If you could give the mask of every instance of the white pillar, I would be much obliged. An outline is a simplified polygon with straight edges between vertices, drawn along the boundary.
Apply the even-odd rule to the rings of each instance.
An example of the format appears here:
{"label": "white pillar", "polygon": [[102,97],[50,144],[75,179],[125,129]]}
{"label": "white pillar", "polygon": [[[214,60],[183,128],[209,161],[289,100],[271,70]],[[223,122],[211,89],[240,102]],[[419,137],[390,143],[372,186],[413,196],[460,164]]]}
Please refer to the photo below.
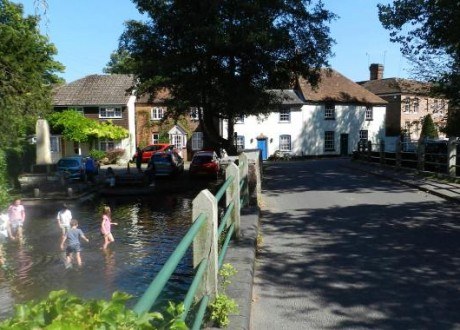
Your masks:
{"label": "white pillar", "polygon": [[48,122],[44,119],[38,119],[36,123],[36,165],[47,165],[52,163],[51,157],[50,138],[50,132]]}
{"label": "white pillar", "polygon": [[228,188],[226,192],[226,204],[227,208],[231,201],[234,201],[234,207],[232,211],[231,219],[235,224],[235,236],[238,238],[240,235],[240,191],[239,187],[240,177],[240,171],[237,165],[233,162],[228,165],[226,169],[226,180],[231,176],[235,177],[234,178],[233,182]]}
{"label": "white pillar", "polygon": [[448,149],[448,172],[451,177],[456,177],[456,165],[460,165],[460,164],[457,164],[457,137],[451,137],[449,138]]}

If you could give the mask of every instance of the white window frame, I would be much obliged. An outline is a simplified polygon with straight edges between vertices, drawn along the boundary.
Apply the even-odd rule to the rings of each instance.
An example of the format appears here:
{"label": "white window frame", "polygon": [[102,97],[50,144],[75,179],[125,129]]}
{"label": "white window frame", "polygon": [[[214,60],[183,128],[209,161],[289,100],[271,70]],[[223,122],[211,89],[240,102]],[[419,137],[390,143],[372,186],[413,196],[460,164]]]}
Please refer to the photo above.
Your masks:
{"label": "white window frame", "polygon": [[123,118],[122,115],[122,111],[121,107],[107,106],[103,106],[99,107],[99,118],[104,119],[119,119]]}
{"label": "white window frame", "polygon": [[411,102],[410,98],[405,98],[404,101],[403,112],[405,113],[409,113],[410,111],[410,104]]}
{"label": "white window frame", "polygon": [[360,130],[359,133],[359,140],[360,142],[364,141],[367,142],[368,140],[369,135],[369,131],[367,130]]}
{"label": "white window frame", "polygon": [[194,151],[203,149],[203,132],[193,132],[192,137],[192,150]]}
{"label": "white window frame", "polygon": [[285,151],[290,151],[292,150],[291,139],[291,135],[284,134],[279,136],[279,150],[282,151],[287,152]]}
{"label": "white window frame", "polygon": [[152,133],[151,139],[152,143],[153,144],[157,144],[159,143],[160,135],[159,133]]}
{"label": "white window frame", "polygon": [[245,137],[242,135],[237,135],[236,140],[236,146],[237,150],[244,150],[245,146]]}
{"label": "white window frame", "polygon": [[365,120],[370,121],[374,120],[373,119],[373,107],[371,106],[366,106],[365,111]]}
{"label": "white window frame", "polygon": [[169,138],[170,140],[170,144],[174,145],[176,149],[181,150],[185,147],[184,136],[185,135],[179,134],[170,134]]}
{"label": "white window frame", "polygon": [[414,113],[418,113],[419,111],[420,104],[420,100],[419,98],[415,98],[413,102],[413,111]]}
{"label": "white window frame", "polygon": [[[113,150],[117,148],[117,145],[115,141],[113,140],[99,140],[99,150],[106,151],[106,152],[109,151]],[[112,145],[112,147],[109,146]]]}
{"label": "white window frame", "polygon": [[324,119],[327,120],[335,120],[335,104],[326,104],[325,107]]}
{"label": "white window frame", "polygon": [[151,119],[152,121],[156,121],[160,120],[164,117],[165,109],[160,107],[152,107],[151,110]]}
{"label": "white window frame", "polygon": [[244,123],[244,115],[240,115],[238,116],[237,116],[234,118],[235,124],[240,124]]}
{"label": "white window frame", "polygon": [[200,120],[199,119],[199,115],[201,108],[197,107],[191,107],[190,110],[189,115],[191,120],[196,121]]}
{"label": "white window frame", "polygon": [[291,110],[289,109],[281,109],[279,113],[279,122],[289,123],[291,120]]}
{"label": "white window frame", "polygon": [[335,151],[335,131],[325,131],[324,134],[324,151],[327,152],[331,152]]}

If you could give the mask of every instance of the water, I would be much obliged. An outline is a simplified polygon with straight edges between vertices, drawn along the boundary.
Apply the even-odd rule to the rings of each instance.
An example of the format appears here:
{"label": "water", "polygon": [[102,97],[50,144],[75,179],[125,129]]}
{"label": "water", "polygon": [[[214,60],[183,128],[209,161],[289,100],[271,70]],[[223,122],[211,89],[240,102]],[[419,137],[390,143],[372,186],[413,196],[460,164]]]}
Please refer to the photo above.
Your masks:
{"label": "water", "polygon": [[[118,198],[102,200],[71,208],[73,217],[79,221],[79,227],[90,241],[87,243],[82,241],[82,267],[64,268],[65,253],[59,249],[60,230],[57,225],[56,216],[59,206],[55,209],[43,210],[26,209],[26,223],[24,229],[24,240],[22,244],[16,241],[8,241],[2,245],[5,263],[0,272],[0,318],[4,319],[12,314],[14,304],[44,298],[50,291],[63,289],[82,298],[109,299],[114,291],[126,292],[134,296],[129,305],[134,305],[190,227],[192,200],[201,189],[198,184],[192,190],[178,194],[160,194],[148,197]],[[180,300],[191,281],[192,265],[192,256],[190,250],[181,262],[165,290],[163,299]],[[103,239],[100,233],[101,211],[102,205],[109,205],[112,209],[112,222],[118,222],[119,226],[111,226],[116,241],[110,245],[108,253],[101,250]]]}

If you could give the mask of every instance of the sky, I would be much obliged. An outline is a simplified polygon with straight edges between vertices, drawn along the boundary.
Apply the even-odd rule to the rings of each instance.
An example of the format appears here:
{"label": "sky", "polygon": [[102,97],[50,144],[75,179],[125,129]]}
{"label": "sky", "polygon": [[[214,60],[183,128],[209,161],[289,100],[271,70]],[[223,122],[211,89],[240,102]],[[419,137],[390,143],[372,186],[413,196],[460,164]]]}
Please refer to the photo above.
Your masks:
{"label": "sky", "polygon": [[[23,4],[26,15],[38,13],[42,16],[41,33],[48,36],[50,40],[58,49],[58,55],[54,58],[63,64],[66,68],[62,76],[68,83],[91,74],[101,74],[103,69],[110,60],[110,54],[117,49],[119,37],[125,29],[124,22],[133,19],[141,21],[142,17],[131,0],[47,0],[48,6],[46,10],[39,5],[40,0],[11,0],[14,2]],[[331,36],[336,42],[332,49],[333,55],[329,60],[331,67],[350,79],[354,81],[369,80],[369,64],[374,63],[384,64],[384,78],[396,77],[409,78],[410,64],[401,56],[399,45],[389,42],[389,32],[384,29],[378,19],[377,3],[389,3],[389,0],[322,0],[326,8],[339,16],[336,20],[330,23]]]}

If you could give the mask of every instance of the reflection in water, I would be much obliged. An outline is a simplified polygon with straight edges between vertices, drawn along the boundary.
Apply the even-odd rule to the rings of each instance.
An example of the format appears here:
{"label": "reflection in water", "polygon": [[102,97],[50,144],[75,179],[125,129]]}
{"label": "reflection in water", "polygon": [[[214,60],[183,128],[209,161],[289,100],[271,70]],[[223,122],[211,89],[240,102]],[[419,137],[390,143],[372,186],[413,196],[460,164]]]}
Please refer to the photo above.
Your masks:
{"label": "reflection in water", "polygon": [[[24,242],[8,241],[3,246],[5,262],[0,272],[0,315],[2,319],[11,314],[14,304],[46,297],[51,290],[65,289],[72,293],[85,298],[109,299],[115,290],[126,292],[138,297],[143,293],[189,228],[191,220],[191,203],[195,193],[190,196],[156,196],[129,199],[123,198],[106,200],[71,208],[73,216],[79,221],[79,226],[89,239],[89,243],[82,244],[82,267],[64,268],[64,255],[59,246],[60,233],[55,221],[56,208],[35,214],[33,209],[28,209],[29,220],[24,226]],[[172,283],[165,290],[164,299],[182,299],[184,288],[190,284],[192,257],[190,251],[179,266]],[[100,232],[101,206],[105,203],[112,208],[114,222],[119,222],[118,226],[111,227],[116,240],[105,253],[100,248],[103,242]],[[130,304],[137,302],[135,297]]]}

